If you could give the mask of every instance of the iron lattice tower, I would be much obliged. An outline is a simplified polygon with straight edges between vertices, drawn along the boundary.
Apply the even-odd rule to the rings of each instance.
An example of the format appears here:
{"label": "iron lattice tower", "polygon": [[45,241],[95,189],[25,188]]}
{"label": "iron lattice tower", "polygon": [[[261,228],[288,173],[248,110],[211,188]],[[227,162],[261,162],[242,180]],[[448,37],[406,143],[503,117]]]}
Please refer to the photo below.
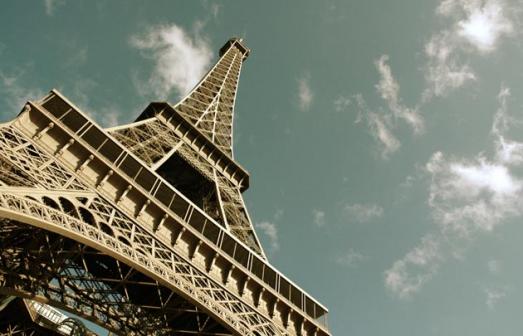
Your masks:
{"label": "iron lattice tower", "polygon": [[[104,130],[56,90],[40,100],[28,102],[16,119],[0,126],[0,334],[88,334],[80,321],[68,319],[53,307],[72,313],[121,335],[329,335],[326,323],[327,310],[268,263],[243,202],[242,193],[249,185],[249,175],[232,157],[233,112],[241,66],[250,53],[240,39],[232,38],[221,48],[219,60],[192,91],[176,105],[163,102],[151,103],[134,123]],[[8,312],[25,311],[27,315]]]}

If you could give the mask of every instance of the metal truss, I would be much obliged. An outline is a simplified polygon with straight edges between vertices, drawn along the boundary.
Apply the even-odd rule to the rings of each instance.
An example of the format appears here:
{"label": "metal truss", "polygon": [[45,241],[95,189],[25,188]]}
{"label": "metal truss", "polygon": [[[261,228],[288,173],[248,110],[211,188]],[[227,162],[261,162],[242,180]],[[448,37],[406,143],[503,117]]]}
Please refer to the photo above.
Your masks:
{"label": "metal truss", "polygon": [[[153,270],[162,280],[192,299],[198,299],[201,306],[206,307],[237,330],[238,334],[247,335],[254,334],[250,326],[255,325],[254,330],[261,330],[260,335],[273,335],[280,334],[258,312],[244,304],[225,289],[165,246],[154,237],[101,198],[90,198],[84,185],[77,183],[74,177],[55,162],[54,158],[36,148],[9,125],[0,132],[0,141],[6,145],[0,149],[0,158],[12,153],[17,159],[11,169],[2,171],[0,178],[4,184],[14,180],[20,169],[44,176],[50,166],[61,174],[51,185],[46,178],[25,181],[27,189],[6,186],[0,187],[0,212],[3,218],[1,239],[5,239],[0,246],[9,247],[8,242],[23,237],[36,237],[33,243],[37,244],[50,237],[39,237],[29,231],[14,231],[11,218],[17,218],[22,215],[31,217],[28,221],[35,225],[60,232],[65,229],[80,236],[78,240],[88,240],[103,245],[99,250],[125,258],[136,269]],[[41,292],[44,297],[43,302],[51,302],[56,306],[73,311],[77,314],[118,333],[150,335],[152,331],[143,327],[150,325],[155,333],[159,332],[158,323],[147,323],[143,316],[131,318],[133,309],[127,308],[114,309],[115,302],[101,300],[107,296],[90,296],[85,293],[77,298],[70,293],[83,293],[70,282],[66,283],[67,273],[60,273],[65,265],[53,263],[51,269],[39,269],[25,264],[26,269],[45,273],[24,276],[20,265],[9,273],[10,277],[3,279],[0,291],[15,292],[20,296],[29,297],[31,293]],[[45,252],[59,251],[63,261],[73,259],[74,254],[61,245],[38,249]],[[208,322],[211,318],[193,305],[189,309],[197,320],[207,320],[203,325],[216,328],[216,322]],[[3,268],[9,269],[10,262],[17,260],[16,254],[2,255]],[[124,307],[131,307],[149,290],[143,290],[129,303]],[[27,253],[31,251],[25,242],[14,252]],[[66,191],[78,188],[76,197],[64,197]],[[31,152],[15,150],[17,148],[32,148]],[[39,260],[55,260],[49,254]],[[65,238],[60,235],[54,243],[62,242]],[[114,268],[107,266],[103,278],[107,277],[108,270]],[[53,284],[50,279],[62,279],[59,283]],[[40,181],[48,185],[46,189],[39,185]],[[164,312],[164,316],[173,318],[173,314]],[[221,328],[219,334],[224,334],[228,332]],[[117,269],[122,269],[122,263],[118,262]],[[32,166],[28,170],[21,165]],[[131,293],[124,287],[124,293]],[[123,283],[128,279],[120,279]],[[128,276],[133,275],[127,270]]]}
{"label": "metal truss", "polygon": [[[259,336],[282,335],[328,336],[325,321],[327,310],[270,265],[256,236],[241,194],[248,186],[248,175],[232,158],[232,123],[234,102],[241,64],[249,52],[238,39],[232,39],[222,48],[220,60],[190,94],[176,106],[155,105],[136,123],[104,131],[55,91],[39,102],[30,102],[15,121],[0,126],[0,296],[24,298],[35,304],[50,305],[91,321],[118,335],[246,335]],[[48,331],[42,332],[35,318],[44,314],[29,307],[33,323],[26,320],[0,324],[0,335],[21,335],[74,334],[74,322],[65,334],[59,322],[45,324]],[[187,168],[193,174],[187,177],[186,194],[175,188],[177,175],[168,170]],[[0,315],[5,311],[0,302]]]}
{"label": "metal truss", "polygon": [[77,318],[69,317],[51,306],[27,299],[21,299],[13,296],[5,297],[2,311],[0,309],[0,336],[24,335],[39,336],[56,336],[60,335],[79,336],[96,336],[98,335],[87,329],[82,321]]}
{"label": "metal truss", "polygon": [[[174,128],[159,115],[127,125],[119,126],[109,130],[112,135],[148,165],[156,169],[173,155],[178,154],[206,178],[215,184],[215,192],[218,201],[211,204],[204,210],[209,213],[217,213],[216,219],[226,227],[237,237],[254,251],[265,258],[263,249],[257,237],[243,200],[239,186],[234,185],[229,179],[216,169],[216,164],[202,157],[200,153],[190,146],[188,139],[178,136]],[[177,112],[188,120],[220,149],[228,155],[232,156],[233,109],[242,62],[246,56],[239,46],[232,44],[215,65],[190,94],[173,107]]]}
{"label": "metal truss", "polygon": [[0,138],[0,167],[2,167],[0,174],[4,176],[3,181],[7,184],[13,186],[32,186],[37,185],[45,190],[68,189],[81,190],[85,189],[84,185],[80,182],[69,172],[64,168],[57,164],[54,157],[46,154],[36,148],[34,144],[12,126],[2,127]]}
{"label": "metal truss", "polygon": [[241,194],[240,188],[234,184],[221,172],[216,169],[215,165],[203,157],[184,139],[178,136],[172,128],[160,118],[143,122],[138,122],[125,128],[114,131],[111,134],[151,167],[157,168],[171,156],[178,155],[198,171],[203,177],[215,184],[214,192],[217,196],[218,202],[207,205],[204,209],[207,213],[217,214],[214,218],[225,226],[237,237],[254,251],[265,258],[265,255],[257,237],[250,219]]}
{"label": "metal truss", "polygon": [[[119,333],[152,335],[161,332],[161,320],[147,319],[140,315],[141,309],[131,309],[143,295],[152,296],[152,290],[135,290],[137,297],[130,297],[129,285],[138,283],[149,288],[163,283],[174,289],[157,290],[159,304],[156,308],[164,308],[167,296],[175,289],[183,296],[193,300],[240,335],[277,335],[286,333],[277,329],[270,321],[192,265],[152,238],[126,232],[117,229],[116,224],[112,224],[113,232],[105,233],[101,223],[99,227],[75,217],[72,208],[69,215],[26,197],[1,192],[0,197],[0,214],[3,218],[20,217],[32,225],[47,228],[38,235],[32,230],[21,231],[16,228],[20,225],[7,220],[2,223],[1,240],[2,254],[1,265],[3,276],[0,293],[10,295],[14,292],[25,297],[38,293],[44,297],[42,301],[74,312]],[[67,247],[65,236],[75,237],[79,241],[86,240],[97,249],[90,254],[97,255],[105,261],[101,275],[90,280],[83,272],[93,271],[95,266],[83,259],[75,267],[82,266],[83,270],[64,263],[86,254],[82,246]],[[105,283],[119,283],[125,295],[116,296],[102,286],[95,285],[101,280]],[[36,244],[46,242],[48,246],[31,248],[25,238]],[[141,280],[132,282],[133,276],[139,270],[144,273]],[[18,248],[10,246],[9,242],[23,240]],[[50,236],[46,230],[62,233],[59,237]],[[127,296],[133,304],[119,301]],[[153,282],[145,281],[143,277],[157,279]],[[172,318],[172,314],[164,312],[162,316]],[[125,260],[126,265],[134,265],[124,267],[120,259]],[[197,316],[200,311],[192,307]],[[138,227],[134,226],[134,232],[139,231]],[[55,283],[48,279],[59,279]],[[153,330],[143,328],[149,325]],[[100,291],[106,295],[99,296]],[[153,307],[146,303],[147,308]]]}

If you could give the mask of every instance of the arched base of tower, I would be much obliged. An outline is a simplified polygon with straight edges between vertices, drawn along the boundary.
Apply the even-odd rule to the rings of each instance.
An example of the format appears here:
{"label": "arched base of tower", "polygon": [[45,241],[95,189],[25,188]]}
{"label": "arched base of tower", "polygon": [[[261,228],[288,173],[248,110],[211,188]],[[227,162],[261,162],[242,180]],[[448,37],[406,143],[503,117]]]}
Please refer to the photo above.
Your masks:
{"label": "arched base of tower", "polygon": [[[200,309],[162,285],[114,258],[76,241],[30,225],[3,218],[0,222],[0,295],[11,296],[30,299],[59,308],[86,319],[116,334],[126,335],[232,335],[229,331]],[[9,328],[8,323],[20,329],[24,326],[30,328],[31,324],[8,319],[0,334]],[[38,333],[26,335],[55,335],[47,330],[48,334]]]}

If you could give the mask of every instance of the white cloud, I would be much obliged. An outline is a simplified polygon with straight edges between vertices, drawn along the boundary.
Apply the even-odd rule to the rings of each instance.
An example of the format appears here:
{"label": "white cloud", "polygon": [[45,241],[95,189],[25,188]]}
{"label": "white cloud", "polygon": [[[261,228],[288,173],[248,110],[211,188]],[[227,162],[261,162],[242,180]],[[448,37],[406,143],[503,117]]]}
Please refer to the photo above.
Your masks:
{"label": "white cloud", "polygon": [[376,113],[370,112],[368,114],[368,122],[371,133],[376,140],[382,145],[382,157],[386,158],[392,153],[396,151],[400,148],[401,143],[394,135],[386,124],[386,119]]}
{"label": "white cloud", "polygon": [[428,86],[422,95],[425,102],[429,100],[434,96],[444,96],[449,90],[458,88],[464,85],[468,82],[476,79],[476,75],[468,64],[462,62],[456,51],[458,44],[455,34],[448,31],[443,31],[433,35],[426,45],[424,50],[427,61],[425,72],[425,79]]}
{"label": "white cloud", "polygon": [[408,298],[419,291],[427,281],[431,279],[436,272],[442,259],[440,248],[440,242],[434,236],[428,235],[422,239],[420,244],[409,252],[401,259],[394,262],[391,268],[385,271],[385,285],[387,289],[395,295],[402,299]]}
{"label": "white cloud", "polygon": [[504,134],[509,128],[511,124],[521,123],[507,113],[507,101],[510,97],[511,93],[509,88],[502,85],[502,86],[498,95],[499,107],[494,117],[494,121],[491,130],[491,134],[496,137],[495,143],[497,159],[503,163],[509,165],[518,165],[523,163],[523,143],[506,139]]}
{"label": "white cloud", "polygon": [[503,300],[507,295],[507,290],[503,288],[485,288],[484,290],[486,297],[486,303],[487,307],[491,310],[494,310],[499,301]]}
{"label": "white cloud", "polygon": [[321,210],[315,209],[312,210],[313,219],[313,223],[318,227],[324,227],[326,224],[325,212]]}
{"label": "white cloud", "polygon": [[44,4],[46,13],[47,15],[51,16],[54,14],[56,7],[60,6],[65,4],[65,0],[44,0]]}
{"label": "white cloud", "polygon": [[390,67],[387,63],[389,58],[388,55],[382,55],[379,59],[375,61],[375,65],[381,77],[379,82],[376,86],[376,88],[381,97],[387,102],[388,106],[394,117],[402,119],[413,129],[414,133],[421,133],[424,129],[424,122],[417,109],[412,109],[403,105],[399,96],[400,87],[398,83],[394,78]]}
{"label": "white cloud", "polygon": [[[408,293],[415,293],[435,274],[439,264],[450,257],[461,258],[467,246],[476,236],[490,232],[511,218],[523,215],[523,180],[515,168],[521,168],[522,161],[511,159],[507,162],[499,152],[500,147],[496,146],[496,152],[493,159],[487,159],[482,153],[471,159],[455,158],[439,152],[434,153],[426,165],[426,171],[430,177],[429,196],[428,202],[434,222],[437,226],[437,233],[432,235],[439,245],[444,244],[444,248],[439,248],[443,253],[435,254],[433,249],[428,249],[433,258],[422,258],[422,263],[414,262],[411,254],[417,255],[426,248],[416,247],[402,259],[398,260],[386,274],[385,286],[400,297],[406,297]],[[502,87],[499,97],[500,106],[494,118],[492,134],[498,139],[504,136],[507,127],[501,120],[500,113],[506,115],[506,101],[508,89]],[[493,292],[488,295],[492,305],[500,298],[498,293]],[[418,270],[411,270],[408,265],[423,266],[421,276]],[[425,237],[420,245],[428,246]],[[490,269],[496,266],[488,264]],[[520,146],[519,142],[512,142]],[[431,242],[428,247],[434,246]]]}
{"label": "white cloud", "polygon": [[[476,5],[467,10],[467,18],[458,22],[458,34],[464,38],[481,52],[489,52],[495,49],[497,41],[504,35],[510,35],[513,31],[513,26],[511,21],[505,15],[504,3],[499,0],[489,0],[482,5],[475,0]],[[470,0],[466,3],[472,3]]]}
{"label": "white cloud", "polygon": [[298,79],[298,98],[299,106],[300,110],[305,111],[309,110],[312,104],[313,100],[313,93],[310,86],[310,75],[307,74],[302,77]]}
{"label": "white cloud", "polygon": [[488,162],[481,158],[477,164],[468,165],[460,163],[451,163],[450,170],[456,177],[455,181],[457,191],[465,191],[467,195],[459,195],[465,197],[473,197],[485,190],[489,191],[500,196],[511,195],[515,194],[521,187],[521,183],[511,176],[506,166]]}
{"label": "white cloud", "polygon": [[271,249],[276,252],[279,248],[279,241],[277,228],[275,224],[270,222],[264,221],[259,223],[255,224],[255,227],[261,230],[268,238],[271,244]]}
{"label": "white cloud", "polygon": [[354,204],[346,204],[343,210],[346,216],[349,220],[353,220],[360,223],[367,222],[373,219],[381,217],[383,214],[383,208],[376,204],[361,204],[358,203]]}
{"label": "white cloud", "polygon": [[507,131],[509,127],[511,120],[507,113],[507,100],[510,96],[511,92],[510,88],[506,87],[507,86],[502,85],[498,94],[497,99],[498,97],[499,106],[494,116],[493,124],[491,129],[491,133],[498,137],[503,135],[503,133]]}
{"label": "white cloud", "polygon": [[387,117],[372,111],[368,108],[362,96],[359,94],[354,96],[354,98],[357,108],[357,118],[354,123],[359,123],[364,117],[365,119],[370,133],[380,148],[382,158],[388,158],[389,156],[400,148],[401,144],[392,132],[389,125],[391,123],[390,118]]}
{"label": "white cloud", "polygon": [[361,94],[354,95],[351,99],[341,96],[336,99],[334,103],[336,111],[341,111],[353,104],[357,107],[358,114],[355,123],[359,123],[365,118],[367,125],[371,134],[380,148],[382,158],[386,159],[400,148],[401,143],[394,133],[394,131],[398,126],[398,121],[402,120],[412,129],[415,134],[421,134],[424,130],[424,121],[417,108],[412,108],[406,107],[399,96],[400,86],[393,76],[391,69],[387,62],[389,58],[387,55],[383,55],[378,59],[374,63],[380,76],[380,80],[375,86],[377,92],[387,105],[388,110],[380,109],[373,111],[368,108],[364,99]]}
{"label": "white cloud", "polygon": [[349,251],[336,259],[336,262],[341,265],[349,267],[355,267],[362,262],[368,259],[368,257],[358,252],[351,248]]}
{"label": "white cloud", "polygon": [[523,144],[509,140],[505,140],[504,133],[508,127],[502,120],[506,115],[506,100],[509,90],[503,86],[498,97],[500,105],[495,115],[492,130],[492,134],[497,138],[494,142],[496,150],[494,160],[488,160],[481,154],[470,160],[447,158],[440,152],[435,153],[427,165],[427,170],[431,175],[431,180],[429,204],[432,208],[436,221],[443,227],[452,231],[456,234],[467,237],[475,233],[489,231],[509,217],[522,214],[521,206],[522,186],[523,180],[511,169],[521,164],[520,155],[507,150],[506,143],[510,143],[513,148],[521,148]]}
{"label": "white cloud", "polygon": [[503,0],[442,0],[436,12],[443,17],[451,20],[450,27],[433,34],[425,46],[425,54],[427,61],[425,72],[425,78],[428,86],[424,93],[424,101],[428,100],[435,96],[443,96],[449,91],[460,87],[473,80],[478,78],[468,63],[467,56],[477,52],[484,55],[494,51],[503,37],[512,35],[514,30],[512,21],[508,16],[510,9],[509,5]]}
{"label": "white cloud", "polygon": [[490,231],[509,216],[519,214],[519,200],[521,189],[521,181],[510,172],[508,168],[496,162],[491,162],[481,156],[467,161],[445,158],[442,153],[436,152],[427,165],[427,170],[431,175],[431,180],[429,203],[431,207],[435,221],[440,225],[444,233],[454,238],[470,238],[475,234]]}
{"label": "white cloud", "polygon": [[197,32],[192,36],[180,27],[174,24],[170,25],[162,25],[153,27],[144,34],[131,37],[131,44],[138,49],[143,51],[146,56],[154,61],[154,69],[146,84],[140,85],[139,89],[143,94],[152,93],[159,99],[165,99],[174,91],[181,95],[188,93],[198,82],[209,68],[213,54],[207,39],[201,36]]}

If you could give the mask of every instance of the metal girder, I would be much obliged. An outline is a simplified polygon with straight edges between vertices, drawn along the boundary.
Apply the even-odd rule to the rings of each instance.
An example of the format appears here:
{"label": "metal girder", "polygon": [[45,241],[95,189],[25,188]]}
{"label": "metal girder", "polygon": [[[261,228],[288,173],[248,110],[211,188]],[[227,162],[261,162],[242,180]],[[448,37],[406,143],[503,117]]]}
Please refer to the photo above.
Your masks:
{"label": "metal girder", "polygon": [[[17,119],[0,127],[0,295],[21,297],[62,309],[84,318],[120,335],[287,335],[328,336],[325,321],[327,310],[268,263],[255,233],[241,194],[248,186],[248,173],[232,159],[232,126],[234,102],[241,65],[248,52],[239,39],[231,39],[221,51],[221,58],[195,89],[179,104],[155,114],[155,106],[135,123],[110,130],[112,137],[56,91],[37,103],[29,102]],[[13,322],[7,328],[13,333],[32,324]],[[187,175],[169,172],[172,168],[186,169]]]}
{"label": "metal girder", "polygon": [[[35,268],[13,263],[26,254],[37,260],[58,260],[62,263],[73,258],[73,252],[78,255],[79,249],[66,249],[63,245],[66,236],[96,246],[96,254],[107,263],[114,262],[113,267],[106,265],[102,274],[107,277],[114,268],[125,271],[115,273],[119,276],[126,274],[124,264],[144,274],[141,283],[145,285],[150,278],[161,280],[166,285],[205,310],[239,335],[274,335],[283,334],[261,315],[189,263],[156,242],[152,244],[151,237],[141,236],[137,227],[130,228],[124,223],[117,224],[119,220],[114,217],[111,225],[113,232],[105,233],[102,228],[74,217],[76,212],[71,209],[69,214],[65,214],[62,209],[53,209],[37,201],[16,195],[0,191],[0,217],[7,218],[2,222],[1,236],[7,240],[0,247],[9,246],[8,241],[22,241],[20,247],[11,249],[21,254],[8,255],[2,258],[2,267],[8,270],[15,267],[11,273],[6,271],[0,291],[21,286],[17,293],[21,296],[42,291],[46,299],[56,305],[63,301],[73,300],[70,293],[80,294],[72,282],[66,282],[70,265],[64,269],[62,264],[44,264],[45,268]],[[130,308],[123,309],[124,313],[114,315],[114,300],[103,301],[91,292],[93,287],[83,282],[85,289],[78,303],[82,311],[76,313],[97,323],[103,322],[107,328],[116,331],[129,330],[130,334],[140,334],[142,327],[127,328],[121,324],[124,317],[130,322],[137,323],[144,317],[129,318]],[[62,245],[31,249],[26,239],[36,236],[29,231],[17,231],[11,220],[18,219],[35,226],[43,227],[50,231],[60,232],[59,239],[51,240],[48,235],[29,241],[35,244],[44,241]],[[80,265],[88,271],[93,272],[92,264],[83,259]],[[93,209],[107,211],[103,204],[94,203]],[[31,252],[48,253],[45,257],[37,259]],[[23,275],[26,269],[39,273],[35,275]],[[54,276],[61,281],[56,284],[47,281]],[[125,292],[129,295],[128,285],[124,283]],[[49,253],[58,253],[57,257]],[[76,272],[75,277],[80,273]],[[7,294],[12,295],[8,290]]]}
{"label": "metal girder", "polygon": [[[148,165],[157,168],[170,157],[177,154],[185,160],[202,174],[202,178],[207,178],[215,184],[215,191],[218,201],[209,205],[206,211],[220,214],[216,218],[236,236],[254,251],[266,259],[265,254],[254,229],[243,200],[239,187],[234,185],[223,173],[217,170],[215,164],[207,160],[198,152],[191,147],[187,140],[177,135],[174,129],[157,116],[125,126],[119,126],[109,130],[111,134]],[[232,139],[233,111],[239,76],[244,55],[241,47],[232,45],[191,93],[174,107],[181,115],[189,120],[219,148],[228,154],[232,156]]]}

